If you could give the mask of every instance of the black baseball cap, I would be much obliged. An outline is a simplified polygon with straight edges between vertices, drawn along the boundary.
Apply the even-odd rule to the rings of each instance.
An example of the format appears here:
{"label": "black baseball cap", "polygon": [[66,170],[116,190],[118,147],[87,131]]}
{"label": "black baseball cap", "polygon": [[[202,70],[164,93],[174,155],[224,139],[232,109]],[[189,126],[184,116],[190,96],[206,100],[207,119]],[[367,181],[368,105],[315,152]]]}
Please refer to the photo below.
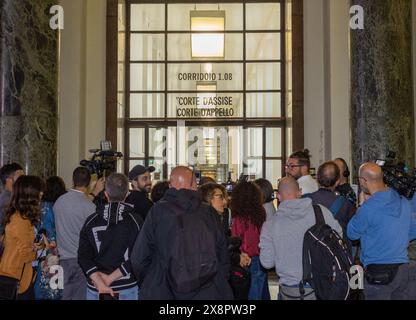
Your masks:
{"label": "black baseball cap", "polygon": [[136,165],[128,174],[128,179],[131,181],[135,180],[138,176],[143,174],[146,172],[147,172],[151,173],[155,171],[155,167],[151,166],[147,167],[140,165]]}

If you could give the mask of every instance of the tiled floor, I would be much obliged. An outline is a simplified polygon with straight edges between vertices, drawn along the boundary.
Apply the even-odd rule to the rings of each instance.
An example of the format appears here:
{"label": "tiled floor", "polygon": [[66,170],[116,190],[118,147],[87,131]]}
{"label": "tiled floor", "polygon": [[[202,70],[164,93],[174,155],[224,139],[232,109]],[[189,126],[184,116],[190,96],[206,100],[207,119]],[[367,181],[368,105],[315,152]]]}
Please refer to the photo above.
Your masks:
{"label": "tiled floor", "polygon": [[272,271],[268,273],[268,277],[269,289],[271,297],[271,300],[277,300],[277,297],[279,289],[278,284],[278,280],[275,272],[273,271]]}

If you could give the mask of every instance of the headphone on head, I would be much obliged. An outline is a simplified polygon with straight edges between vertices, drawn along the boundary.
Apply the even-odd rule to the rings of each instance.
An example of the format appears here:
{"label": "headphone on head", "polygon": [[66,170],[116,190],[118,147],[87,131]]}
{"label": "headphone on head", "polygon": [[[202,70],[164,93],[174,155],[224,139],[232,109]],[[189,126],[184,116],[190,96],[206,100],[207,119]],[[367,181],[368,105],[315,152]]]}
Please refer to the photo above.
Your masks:
{"label": "headphone on head", "polygon": [[348,178],[349,178],[351,174],[349,170],[348,166],[345,160],[341,158],[337,158],[336,160],[338,160],[342,162],[345,168],[345,170],[341,173],[343,177]]}
{"label": "headphone on head", "polygon": [[343,175],[345,178],[349,178],[350,176],[350,172],[347,166],[343,173]]}

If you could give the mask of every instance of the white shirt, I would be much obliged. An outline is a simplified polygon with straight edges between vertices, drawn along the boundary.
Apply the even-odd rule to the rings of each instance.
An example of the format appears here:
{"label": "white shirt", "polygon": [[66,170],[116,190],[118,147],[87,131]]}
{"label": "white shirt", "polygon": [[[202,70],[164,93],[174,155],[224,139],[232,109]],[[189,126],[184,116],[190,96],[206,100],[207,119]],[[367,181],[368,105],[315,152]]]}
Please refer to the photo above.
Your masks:
{"label": "white shirt", "polygon": [[297,180],[298,183],[300,188],[301,188],[302,195],[313,193],[319,190],[319,187],[317,181],[310,175],[306,175],[308,176],[303,176]]}

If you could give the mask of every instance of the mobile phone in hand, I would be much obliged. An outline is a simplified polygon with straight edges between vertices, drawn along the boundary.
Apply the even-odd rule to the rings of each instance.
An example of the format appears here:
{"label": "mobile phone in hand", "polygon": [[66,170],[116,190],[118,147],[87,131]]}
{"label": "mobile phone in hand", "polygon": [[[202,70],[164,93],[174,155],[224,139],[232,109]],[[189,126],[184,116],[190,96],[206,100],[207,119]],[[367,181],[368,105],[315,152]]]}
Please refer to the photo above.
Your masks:
{"label": "mobile phone in hand", "polygon": [[112,296],[109,294],[104,294],[100,293],[99,296],[99,300],[119,300],[119,293],[114,293],[114,296]]}

